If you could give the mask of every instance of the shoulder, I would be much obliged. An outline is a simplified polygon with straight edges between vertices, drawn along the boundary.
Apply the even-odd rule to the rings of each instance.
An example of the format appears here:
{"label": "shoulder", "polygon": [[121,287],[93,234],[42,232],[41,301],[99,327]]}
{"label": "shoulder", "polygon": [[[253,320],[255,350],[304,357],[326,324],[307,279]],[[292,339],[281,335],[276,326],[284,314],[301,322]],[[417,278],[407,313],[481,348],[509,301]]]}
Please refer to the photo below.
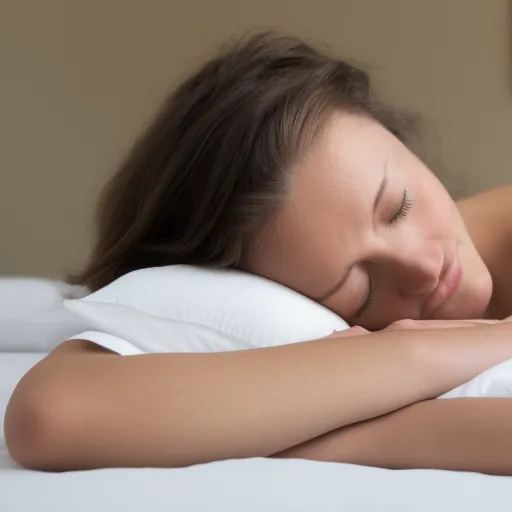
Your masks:
{"label": "shoulder", "polygon": [[485,229],[499,230],[502,235],[510,235],[512,238],[512,185],[506,185],[485,191],[461,200],[456,203],[464,220],[470,229],[474,227]]}
{"label": "shoulder", "polygon": [[496,201],[503,203],[512,201],[512,184],[509,185],[505,185],[489,189],[459,200],[457,204],[466,207],[471,207],[477,204],[481,205],[490,204]]}
{"label": "shoulder", "polygon": [[511,272],[510,265],[512,254],[512,184],[488,190],[459,201],[457,205],[473,243],[487,265],[496,269],[500,269],[500,274],[505,271],[508,276]]}
{"label": "shoulder", "polygon": [[458,202],[457,205],[476,248],[493,276],[495,309],[497,318],[509,315],[512,307],[512,239],[512,184],[486,191]]}

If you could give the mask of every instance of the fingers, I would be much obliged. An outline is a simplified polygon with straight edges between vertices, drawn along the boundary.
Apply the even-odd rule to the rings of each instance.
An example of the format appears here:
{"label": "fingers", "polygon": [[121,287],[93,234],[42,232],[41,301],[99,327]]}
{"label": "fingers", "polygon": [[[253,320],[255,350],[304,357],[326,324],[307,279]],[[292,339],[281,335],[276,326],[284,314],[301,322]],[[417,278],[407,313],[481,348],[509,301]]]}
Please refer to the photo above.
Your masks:
{"label": "fingers", "polygon": [[[493,325],[505,322],[512,322],[512,315],[502,320],[481,319],[461,320],[420,320],[404,319],[393,322],[382,330],[398,330],[421,329],[438,329],[459,328],[488,325]],[[367,334],[371,332],[360,326],[354,326],[342,331],[335,331],[325,338],[337,338],[362,335]]]}
{"label": "fingers", "polygon": [[385,328],[384,330],[395,330],[418,329],[439,329],[456,328],[496,324],[501,322],[498,320],[476,319],[472,320],[417,320],[405,319],[394,322]]}
{"label": "fingers", "polygon": [[328,338],[336,338],[354,336],[362,335],[370,333],[369,332],[369,331],[360,326],[354,326],[342,331],[335,331],[328,336],[325,337]]}

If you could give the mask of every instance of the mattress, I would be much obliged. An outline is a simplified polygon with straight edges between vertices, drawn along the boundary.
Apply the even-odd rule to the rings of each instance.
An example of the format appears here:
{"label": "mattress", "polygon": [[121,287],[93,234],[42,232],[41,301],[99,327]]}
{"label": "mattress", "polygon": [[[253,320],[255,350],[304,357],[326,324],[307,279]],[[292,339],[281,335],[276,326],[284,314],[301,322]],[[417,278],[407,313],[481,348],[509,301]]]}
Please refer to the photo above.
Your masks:
{"label": "mattress", "polygon": [[[213,511],[298,511],[311,512],[334,511],[353,512],[370,511],[411,512],[478,511],[495,512],[512,510],[512,478],[431,470],[395,471],[344,464],[294,460],[273,460],[261,458],[220,462],[179,469],[113,469],[62,473],[58,474],[30,471],[18,467],[7,455],[2,428],[0,439],[0,512],[69,512],[93,511],[97,512],[182,511],[204,512]],[[2,422],[7,401],[13,388],[24,373],[41,358],[42,354],[20,353],[0,353],[0,418]]]}

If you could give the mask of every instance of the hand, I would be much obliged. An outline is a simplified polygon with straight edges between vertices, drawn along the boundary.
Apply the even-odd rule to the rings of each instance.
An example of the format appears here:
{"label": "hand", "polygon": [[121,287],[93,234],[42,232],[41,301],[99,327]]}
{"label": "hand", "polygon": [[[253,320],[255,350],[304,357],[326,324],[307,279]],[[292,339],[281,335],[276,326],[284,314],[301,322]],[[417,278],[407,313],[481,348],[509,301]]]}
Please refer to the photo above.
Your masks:
{"label": "hand", "polygon": [[[437,329],[460,328],[493,325],[501,323],[508,323],[512,322],[512,315],[502,320],[481,319],[465,320],[420,320],[404,319],[393,322],[383,329],[385,331],[408,330],[415,329]],[[338,338],[368,334],[371,332],[360,326],[354,326],[342,331],[335,331],[325,338]]]}
{"label": "hand", "polygon": [[353,336],[357,336],[367,334],[371,332],[360,326],[354,326],[349,328],[342,331],[336,331],[325,337],[328,338],[336,338]]}
{"label": "hand", "polygon": [[387,326],[384,330],[399,330],[422,329],[438,329],[459,328],[480,326],[489,325],[493,325],[505,322],[512,322],[512,316],[504,320],[477,319],[469,320],[420,320],[404,319],[396,321]]}

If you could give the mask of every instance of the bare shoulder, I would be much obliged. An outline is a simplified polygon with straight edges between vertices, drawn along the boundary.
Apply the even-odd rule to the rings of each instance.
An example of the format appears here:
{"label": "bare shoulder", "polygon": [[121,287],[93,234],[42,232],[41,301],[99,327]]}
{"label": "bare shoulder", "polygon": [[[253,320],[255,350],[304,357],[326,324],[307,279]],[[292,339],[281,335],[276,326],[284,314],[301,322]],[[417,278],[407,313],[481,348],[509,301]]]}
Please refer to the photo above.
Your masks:
{"label": "bare shoulder", "polygon": [[457,205],[472,239],[476,247],[493,276],[494,287],[493,298],[493,308],[497,319],[510,315],[512,310],[512,184],[483,192],[458,202]]}
{"label": "bare shoulder", "polygon": [[505,185],[482,192],[457,202],[457,206],[469,231],[471,236],[478,246],[481,241],[485,246],[498,244],[502,250],[507,249],[512,250],[512,185]]}
{"label": "bare shoulder", "polygon": [[512,225],[512,184],[490,189],[458,201],[457,205],[463,216],[472,218],[476,216],[490,216],[495,221],[500,219],[505,223]]}

